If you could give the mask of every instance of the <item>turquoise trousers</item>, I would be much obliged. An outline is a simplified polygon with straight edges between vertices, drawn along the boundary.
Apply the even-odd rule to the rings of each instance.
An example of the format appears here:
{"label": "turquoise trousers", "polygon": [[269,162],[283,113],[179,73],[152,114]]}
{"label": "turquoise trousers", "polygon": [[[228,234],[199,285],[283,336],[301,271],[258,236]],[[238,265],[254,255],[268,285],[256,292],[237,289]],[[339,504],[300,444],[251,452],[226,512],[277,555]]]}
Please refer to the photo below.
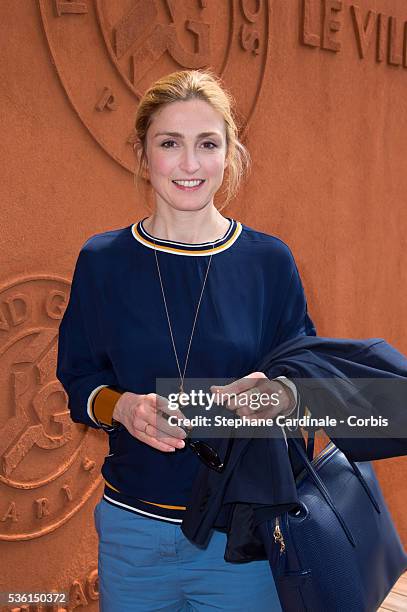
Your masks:
{"label": "turquoise trousers", "polygon": [[206,611],[261,612],[282,612],[269,564],[267,560],[240,564],[229,563],[224,560],[226,533],[214,530],[206,548],[197,547],[186,538],[181,530],[180,525],[153,519],[117,507],[102,498],[96,506],[94,514],[96,528],[99,538],[98,557],[100,612],[202,612]]}

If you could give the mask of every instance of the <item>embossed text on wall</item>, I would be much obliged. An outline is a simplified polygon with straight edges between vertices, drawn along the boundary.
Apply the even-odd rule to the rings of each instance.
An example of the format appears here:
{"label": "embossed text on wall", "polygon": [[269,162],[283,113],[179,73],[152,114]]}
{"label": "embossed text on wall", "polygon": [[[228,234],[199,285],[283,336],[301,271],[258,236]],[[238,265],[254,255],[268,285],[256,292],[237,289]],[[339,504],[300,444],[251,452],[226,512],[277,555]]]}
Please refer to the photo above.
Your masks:
{"label": "embossed text on wall", "polygon": [[351,27],[354,33],[356,48],[361,59],[371,57],[380,63],[407,68],[407,9],[405,19],[371,9],[362,9],[356,4],[347,4],[341,0],[303,0],[302,7],[300,39],[301,43],[307,46],[314,47],[329,51],[338,52],[342,47],[342,41],[341,34],[344,27]]}

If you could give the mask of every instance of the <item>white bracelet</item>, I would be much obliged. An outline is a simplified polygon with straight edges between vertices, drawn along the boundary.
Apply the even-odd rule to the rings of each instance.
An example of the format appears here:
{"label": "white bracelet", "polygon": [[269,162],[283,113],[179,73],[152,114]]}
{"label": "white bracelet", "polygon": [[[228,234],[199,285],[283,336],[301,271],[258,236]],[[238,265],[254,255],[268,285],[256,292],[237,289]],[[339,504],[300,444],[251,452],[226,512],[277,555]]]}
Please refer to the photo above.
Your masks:
{"label": "white bracelet", "polygon": [[[281,384],[285,385],[293,391],[295,398],[295,404],[291,411],[283,416],[288,417],[293,413],[295,409],[297,409],[295,418],[298,422],[299,416],[300,398],[300,394],[295,384],[285,376],[279,376],[274,380],[279,380]],[[286,427],[291,432],[298,430],[298,425],[294,428],[286,424],[282,427]]]}
{"label": "white bracelet", "polygon": [[283,385],[287,387],[292,391],[294,396],[295,402],[293,407],[289,413],[284,414],[284,416],[288,416],[291,415],[298,406],[298,391],[296,386],[291,380],[284,376],[279,376],[274,379],[275,380],[279,380]]}

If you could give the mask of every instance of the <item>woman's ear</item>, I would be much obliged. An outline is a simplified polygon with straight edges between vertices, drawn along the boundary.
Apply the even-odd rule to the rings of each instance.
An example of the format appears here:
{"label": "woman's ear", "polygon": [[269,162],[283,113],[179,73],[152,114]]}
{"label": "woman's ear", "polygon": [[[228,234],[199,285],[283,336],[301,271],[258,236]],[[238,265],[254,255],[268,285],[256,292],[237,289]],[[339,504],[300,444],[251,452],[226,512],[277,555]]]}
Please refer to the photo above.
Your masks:
{"label": "woman's ear", "polygon": [[[140,163],[143,151],[143,148],[141,144],[138,140],[136,140],[133,145],[133,150],[134,152],[138,163]],[[146,155],[145,157],[145,163],[147,160]]]}

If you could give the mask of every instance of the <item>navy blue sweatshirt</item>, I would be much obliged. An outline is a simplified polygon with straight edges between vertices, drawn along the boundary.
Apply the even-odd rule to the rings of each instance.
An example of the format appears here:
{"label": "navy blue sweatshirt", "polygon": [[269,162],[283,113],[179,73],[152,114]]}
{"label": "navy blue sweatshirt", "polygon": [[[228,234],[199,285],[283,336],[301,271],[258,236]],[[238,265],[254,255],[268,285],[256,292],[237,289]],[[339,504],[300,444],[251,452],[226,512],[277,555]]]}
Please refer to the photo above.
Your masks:
{"label": "navy blue sweatshirt", "polygon": [[109,451],[102,468],[105,484],[104,499],[114,505],[155,519],[181,523],[201,461],[188,446],[173,452],[164,452],[153,448],[131,435],[124,426],[113,428],[111,419],[118,392],[129,391],[139,394],[156,392],[156,378],[179,378],[154,255],[156,248],[181,371],[184,364],[196,309],[211,252],[213,257],[199,311],[185,378],[240,378],[252,372],[263,355],[282,342],[299,335],[315,335],[315,329],[307,311],[306,299],[296,264],[288,246],[278,238],[253,229],[229,217],[230,226],[223,237],[213,243],[189,244],[153,238],[143,227],[143,220],[126,227],[94,235],[82,247],[75,266],[69,301],[59,328],[57,375],[67,394],[72,421],[105,430],[109,437]]}

